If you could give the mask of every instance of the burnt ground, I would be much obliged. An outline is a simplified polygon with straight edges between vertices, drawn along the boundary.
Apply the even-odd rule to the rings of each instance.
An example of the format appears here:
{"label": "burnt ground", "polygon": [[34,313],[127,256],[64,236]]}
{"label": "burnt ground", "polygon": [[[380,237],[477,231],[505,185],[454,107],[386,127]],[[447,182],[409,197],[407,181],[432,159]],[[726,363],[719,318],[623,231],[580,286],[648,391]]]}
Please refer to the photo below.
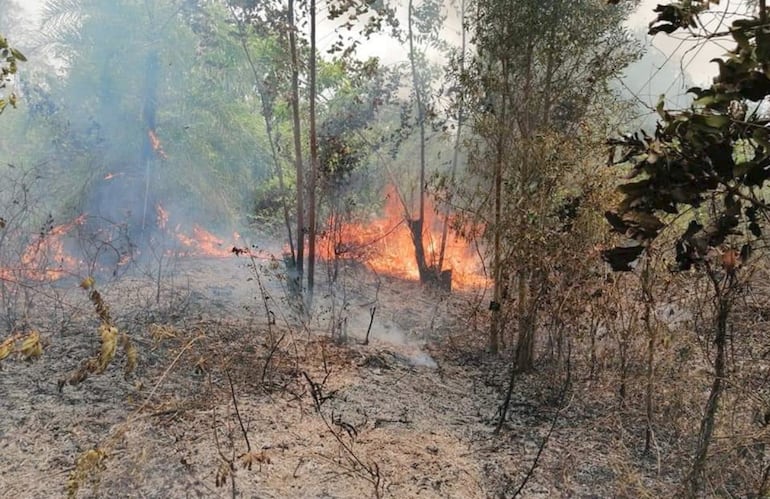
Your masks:
{"label": "burnt ground", "polygon": [[[26,498],[61,497],[71,493],[80,497],[233,497],[288,498],[435,497],[440,498],[511,497],[526,476],[546,435],[553,430],[521,497],[638,497],[642,489],[652,497],[670,495],[678,477],[659,459],[641,456],[636,450],[643,427],[640,415],[618,412],[610,380],[588,382],[575,366],[571,387],[561,398],[564,369],[546,365],[539,372],[517,378],[509,418],[498,435],[495,429],[508,378],[505,360],[485,355],[482,316],[474,311],[484,300],[479,291],[437,295],[413,283],[379,277],[357,266],[345,266],[332,293],[328,286],[317,292],[314,320],[307,320],[287,298],[277,263],[259,259],[257,272],[249,269],[249,259],[178,261],[171,279],[137,271],[99,286],[120,328],[131,336],[140,353],[138,370],[124,379],[120,354],[106,371],[59,392],[56,385],[99,348],[96,315],[76,281],[57,283],[56,303],[41,296],[28,322],[39,327],[47,343],[43,356],[32,363],[6,358],[0,374],[0,496]],[[375,306],[368,345],[362,344]]]}

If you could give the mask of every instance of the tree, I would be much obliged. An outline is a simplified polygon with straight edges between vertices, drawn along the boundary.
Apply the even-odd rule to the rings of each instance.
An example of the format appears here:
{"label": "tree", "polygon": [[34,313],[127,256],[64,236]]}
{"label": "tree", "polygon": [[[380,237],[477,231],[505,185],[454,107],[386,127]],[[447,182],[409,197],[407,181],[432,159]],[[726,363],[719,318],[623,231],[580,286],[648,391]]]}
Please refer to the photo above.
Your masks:
{"label": "tree", "polygon": [[[612,228],[636,242],[607,250],[603,256],[615,270],[630,270],[632,264],[665,231],[675,234],[675,270],[702,270],[711,282],[715,307],[713,332],[714,354],[714,374],[708,399],[705,405],[692,466],[682,486],[682,496],[697,497],[703,484],[707,457],[727,376],[727,348],[730,313],[735,300],[743,288],[741,267],[747,264],[763,234],[763,220],[770,208],[763,199],[762,189],[770,176],[770,122],[760,106],[770,94],[770,81],[766,69],[770,63],[770,37],[763,28],[767,21],[766,2],[761,0],[749,18],[735,20],[726,33],[694,33],[709,38],[728,35],[737,45],[726,58],[715,59],[720,73],[709,88],[691,88],[694,98],[689,109],[682,111],[666,111],[662,98],[657,108],[660,118],[653,135],[640,132],[610,141],[621,151],[615,162],[629,171],[626,182],[619,187],[624,199],[606,216]],[[650,26],[649,34],[668,33],[695,28],[700,25],[697,19],[710,7],[711,1],[688,4],[667,4],[656,7],[657,16]]]}
{"label": "tree", "polygon": [[175,2],[140,3],[125,1],[108,3],[85,0],[47,3],[42,32],[49,48],[61,63],[63,76],[43,82],[27,82],[30,93],[30,124],[47,128],[53,140],[40,146],[33,161],[48,161],[52,169],[61,169],[60,179],[69,188],[60,208],[66,213],[89,211],[93,222],[127,227],[134,242],[150,233],[156,221],[155,207],[159,202],[169,210],[173,219],[190,223],[195,216],[197,222],[229,230],[243,205],[252,205],[256,183],[269,174],[270,157],[261,116],[254,112],[253,73],[243,58],[241,46],[227,42],[227,10],[222,4],[199,5]]}
{"label": "tree", "polygon": [[316,248],[316,224],[317,220],[316,203],[317,180],[319,173],[318,142],[316,123],[317,75],[316,28],[316,0],[310,0],[310,40],[309,83],[309,112],[310,172],[308,191],[309,210],[308,215],[309,222],[308,235],[309,239],[308,250],[308,302],[312,304],[315,274]]}
{"label": "tree", "polygon": [[[259,95],[261,103],[261,112],[264,122],[275,174],[278,180],[279,193],[289,250],[290,265],[295,266],[296,256],[288,198],[287,187],[276,143],[274,127],[277,88],[280,84],[279,79],[281,65],[276,48],[280,45],[276,42],[279,37],[272,26],[268,29],[263,29],[264,24],[259,18],[261,11],[254,12],[242,6],[237,7],[229,3],[230,12],[238,27],[238,38],[253,74],[255,86]],[[268,40],[272,48],[269,63],[257,63],[249,44],[256,39],[263,43]],[[247,26],[253,29],[255,36],[248,36],[252,33],[247,32]],[[271,12],[273,16],[280,17],[280,12]]]}
{"label": "tree", "polygon": [[297,49],[294,0],[288,0],[288,23],[291,64],[291,92],[292,126],[296,182],[296,198],[297,242],[296,246],[297,250],[295,265],[297,276],[295,277],[297,288],[301,290],[304,267],[304,242],[306,230],[305,226],[304,187],[304,168],[302,160],[301,131],[299,108],[299,66]]}
{"label": "tree", "polygon": [[619,27],[625,15],[624,10],[592,0],[574,2],[516,2],[480,1],[470,22],[477,52],[460,81],[467,87],[466,100],[473,111],[469,118],[478,137],[471,149],[469,159],[471,170],[482,180],[475,185],[480,193],[468,209],[478,225],[484,225],[484,238],[489,242],[493,285],[489,342],[491,351],[496,352],[504,335],[504,308],[514,303],[509,292],[510,284],[515,287],[518,328],[516,364],[521,371],[533,368],[538,313],[547,276],[540,264],[544,249],[535,235],[545,232],[550,206],[544,202],[552,185],[546,179],[547,163],[558,164],[558,149],[547,150],[557,144],[551,138],[558,136],[569,138],[584,135],[587,117],[600,108],[597,104],[611,96],[606,83],[636,56],[629,35]]}

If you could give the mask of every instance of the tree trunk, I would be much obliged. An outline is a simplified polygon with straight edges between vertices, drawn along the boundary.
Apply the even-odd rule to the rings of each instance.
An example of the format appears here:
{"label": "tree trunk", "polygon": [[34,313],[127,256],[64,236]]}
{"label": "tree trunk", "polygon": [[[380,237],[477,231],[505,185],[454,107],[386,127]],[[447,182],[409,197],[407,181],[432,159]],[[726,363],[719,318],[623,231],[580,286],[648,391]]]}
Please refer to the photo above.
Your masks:
{"label": "tree trunk", "polygon": [[151,168],[155,153],[150,135],[155,133],[156,122],[157,92],[160,66],[157,54],[151,52],[147,57],[145,64],[145,88],[142,115],[146,129],[144,133],[143,144],[141,155],[141,163],[145,168],[144,176],[145,180],[143,206],[140,235],[142,239],[147,239],[149,235],[146,229],[149,208],[151,177]]}
{"label": "tree trunk", "polygon": [[426,283],[430,278],[429,274],[430,270],[426,258],[423,238],[425,202],[425,147],[425,114],[420,84],[418,75],[413,35],[413,0],[409,0],[408,7],[408,26],[409,54],[417,111],[417,118],[420,136],[419,143],[419,209],[417,219],[408,220],[413,243],[415,247],[415,255],[421,283]]}
{"label": "tree trunk", "polygon": [[294,262],[296,275],[292,279],[296,285],[297,291],[301,290],[303,272],[305,227],[304,226],[304,191],[300,120],[299,109],[299,93],[298,86],[299,72],[297,56],[296,35],[296,29],[294,17],[294,0],[288,0],[289,39],[291,56],[291,102],[292,112],[296,178],[296,205],[297,245],[296,258]]}
{"label": "tree trunk", "polygon": [[504,77],[505,92],[501,96],[500,112],[498,123],[499,132],[496,142],[496,154],[493,178],[494,206],[493,233],[493,260],[492,265],[493,289],[493,298],[490,308],[491,313],[490,324],[489,348],[491,353],[496,354],[499,350],[499,345],[503,327],[502,320],[503,278],[501,253],[502,214],[502,202],[503,164],[505,157],[505,125],[507,117],[507,95],[508,77],[507,64],[502,60],[502,69]]}
{"label": "tree trunk", "polygon": [[[462,92],[460,92],[460,100],[458,106],[457,128],[453,152],[452,164],[450,174],[450,188],[447,195],[439,254],[438,264],[436,269],[437,273],[441,273],[443,269],[448,234],[449,218],[452,197],[451,195],[458,165],[464,115],[464,100]],[[460,10],[461,38],[460,74],[464,74],[464,60],[466,48],[465,13],[465,0],[461,0]]]}
{"label": "tree trunk", "polygon": [[[716,354],[714,367],[715,373],[709,397],[706,404],[700,428],[698,442],[691,470],[685,482],[683,496],[687,498],[693,498],[697,497],[704,479],[704,474],[708,451],[710,445],[727,370],[726,353],[728,321],[730,310],[730,298],[725,295],[725,290],[720,288],[714,270],[710,269],[708,271],[714,285],[717,298],[717,315],[715,337]],[[734,276],[729,274],[724,278],[730,280],[726,288],[732,287]]]}
{"label": "tree trunk", "polygon": [[269,96],[253,58],[248,48],[246,34],[242,20],[238,15],[233,5],[229,5],[231,13],[238,26],[241,44],[248,62],[253,74],[255,85],[259,94],[262,107],[262,114],[266,129],[266,133],[275,170],[279,183],[279,187],[281,194],[281,201],[284,220],[287,232],[287,238],[290,250],[291,262],[295,262],[296,258],[286,189],[285,181],[275,143],[272,124],[273,110],[273,103]]}
{"label": "tree trunk", "polygon": [[519,329],[516,350],[516,364],[518,372],[523,372],[530,371],[534,366],[535,329],[537,321],[535,300],[532,300],[530,286],[530,276],[521,271],[518,276]]}
{"label": "tree trunk", "polygon": [[309,126],[311,166],[308,190],[308,236],[309,240],[308,247],[308,273],[307,277],[308,291],[308,305],[312,304],[312,300],[314,287],[316,231],[316,184],[318,172],[318,151],[316,123],[316,0],[310,0],[310,36],[309,93],[309,106],[310,122]]}

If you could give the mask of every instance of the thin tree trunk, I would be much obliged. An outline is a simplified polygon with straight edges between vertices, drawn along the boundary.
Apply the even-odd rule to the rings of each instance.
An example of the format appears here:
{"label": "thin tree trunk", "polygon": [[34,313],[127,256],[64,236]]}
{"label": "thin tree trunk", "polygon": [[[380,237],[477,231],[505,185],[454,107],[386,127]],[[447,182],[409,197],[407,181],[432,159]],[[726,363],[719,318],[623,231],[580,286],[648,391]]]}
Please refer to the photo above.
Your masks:
{"label": "thin tree trunk", "polygon": [[425,122],[425,115],[419,78],[418,77],[413,35],[413,0],[409,0],[408,7],[408,25],[409,53],[415,97],[417,108],[417,116],[420,136],[419,153],[420,172],[419,177],[419,210],[417,219],[409,221],[413,243],[415,247],[415,255],[421,282],[426,283],[429,277],[429,271],[426,259],[423,238],[425,206]]}
{"label": "thin tree trunk", "polygon": [[[451,187],[454,182],[458,165],[464,115],[464,95],[460,91],[460,100],[458,106],[458,115],[457,126],[450,177],[450,185]],[[438,262],[436,271],[439,276],[443,269],[448,233],[450,208],[452,196],[450,187],[445,208]],[[466,47],[465,14],[465,0],[461,0],[460,11],[461,31],[462,29],[461,40],[460,73],[463,74],[465,65],[464,62]]]}
{"label": "thin tree trunk", "polygon": [[[493,298],[490,308],[491,312],[490,325],[490,352],[496,354],[499,350],[499,345],[502,327],[502,300],[503,278],[501,255],[502,209],[502,190],[503,168],[505,141],[505,125],[507,110],[507,93],[503,93],[502,97],[497,144],[494,172],[493,188],[494,194],[493,251],[492,275],[493,279]],[[507,66],[503,60],[503,71],[507,89]]]}
{"label": "thin tree trunk", "polygon": [[710,394],[706,404],[700,428],[698,442],[691,470],[685,482],[683,496],[687,498],[694,498],[698,496],[703,481],[708,452],[715,425],[716,417],[727,371],[726,353],[728,321],[730,310],[730,297],[725,295],[733,284],[734,275],[729,274],[724,278],[730,280],[725,289],[721,289],[712,268],[707,270],[714,286],[717,300],[717,316],[715,336],[716,355],[715,360],[715,372]]}
{"label": "thin tree trunk", "polygon": [[313,291],[314,287],[316,231],[316,184],[318,172],[318,150],[316,124],[316,0],[310,0],[310,36],[309,93],[309,106],[310,122],[309,126],[311,166],[308,190],[308,236],[309,240],[308,247],[308,273],[307,277],[308,291],[308,303],[312,304]]}
{"label": "thin tree trunk", "polygon": [[295,264],[297,287],[301,289],[304,259],[304,238],[305,234],[304,219],[304,204],[303,200],[304,194],[303,169],[301,143],[301,133],[299,109],[299,73],[296,40],[296,29],[294,17],[294,0],[288,0],[288,13],[291,66],[291,98],[296,177],[296,202],[297,248]]}
{"label": "thin tree trunk", "polygon": [[517,371],[524,372],[531,370],[534,365],[535,330],[537,323],[537,299],[532,296],[532,291],[529,286],[534,278],[531,274],[521,272],[518,277],[519,293],[519,333],[516,348],[516,361]]}
{"label": "thin tree trunk", "polygon": [[145,62],[145,85],[144,100],[142,114],[146,129],[144,133],[143,146],[141,156],[145,169],[144,175],[145,181],[143,206],[140,235],[143,239],[148,237],[147,224],[150,197],[151,175],[152,164],[155,153],[151,139],[150,134],[155,133],[156,121],[157,93],[159,73],[160,67],[157,54],[153,52],[148,55]]}
{"label": "thin tree trunk", "polygon": [[262,113],[266,128],[266,133],[277,178],[278,177],[284,221],[286,228],[292,264],[296,265],[296,257],[292,231],[289,207],[287,201],[285,181],[275,143],[272,124],[273,109],[272,105],[253,58],[248,48],[245,29],[244,29],[242,20],[238,17],[237,13],[232,5],[227,3],[232,15],[238,25],[241,43],[243,50],[253,74],[256,87],[259,93],[262,107]]}

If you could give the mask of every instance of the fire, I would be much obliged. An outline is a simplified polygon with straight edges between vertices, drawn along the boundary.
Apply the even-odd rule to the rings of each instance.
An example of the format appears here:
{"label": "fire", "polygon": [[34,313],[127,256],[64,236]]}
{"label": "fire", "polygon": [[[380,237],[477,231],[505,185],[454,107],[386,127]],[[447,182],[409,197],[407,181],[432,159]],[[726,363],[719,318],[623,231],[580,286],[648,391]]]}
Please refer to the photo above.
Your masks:
{"label": "fire", "polygon": [[212,234],[198,225],[194,225],[192,231],[192,237],[186,235],[182,233],[177,233],[176,236],[179,242],[184,246],[189,249],[192,254],[201,256],[220,257],[227,257],[232,255],[232,249],[233,245],[226,245],[225,241]]}
{"label": "fire", "polygon": [[121,176],[125,175],[125,173],[124,172],[114,173],[110,172],[104,176],[103,180],[108,181]]}
{"label": "fire", "polygon": [[[352,256],[364,259],[375,271],[392,276],[415,280],[419,279],[419,272],[415,257],[415,251],[409,228],[404,219],[403,210],[392,187],[388,192],[383,216],[364,224],[344,224],[339,229],[338,243],[330,250],[341,257]],[[488,285],[488,280],[483,274],[483,268],[479,256],[463,241],[457,239],[450,234],[447,239],[444,257],[443,268],[452,270],[453,286],[459,288],[479,287]],[[428,265],[438,265],[443,221],[435,212],[432,203],[428,202],[426,206],[423,238]],[[333,219],[329,225],[333,227]]]}
{"label": "fire", "polygon": [[[52,227],[44,231],[31,243],[27,245],[18,257],[14,265],[0,268],[0,280],[16,281],[24,279],[38,281],[54,281],[76,273],[82,262],[66,250],[66,237],[75,227],[85,223],[87,215],[82,214],[70,222]],[[156,226],[178,244],[176,248],[167,250],[167,255],[180,256],[194,256],[220,258],[231,257],[235,253],[239,255],[265,256],[262,252],[251,250],[238,233],[233,233],[230,243],[198,225],[194,225],[189,232],[184,232],[178,224],[174,229],[169,229],[170,213],[159,203],[155,207],[156,215]],[[117,264],[120,267],[131,263],[139,252],[122,254]]]}
{"label": "fire", "polygon": [[152,149],[162,159],[166,160],[168,158],[158,137],[153,129],[148,130],[148,135]]}
{"label": "fire", "polygon": [[169,216],[168,212],[159,202],[156,206],[156,222],[159,229],[165,229],[169,220]]}
{"label": "fire", "polygon": [[41,233],[37,239],[28,245],[20,256],[18,268],[0,268],[0,279],[11,280],[22,278],[38,281],[57,280],[76,271],[79,263],[77,259],[66,252],[65,247],[65,236],[75,227],[84,223],[87,215],[82,214],[70,222],[55,226],[49,230]]}

